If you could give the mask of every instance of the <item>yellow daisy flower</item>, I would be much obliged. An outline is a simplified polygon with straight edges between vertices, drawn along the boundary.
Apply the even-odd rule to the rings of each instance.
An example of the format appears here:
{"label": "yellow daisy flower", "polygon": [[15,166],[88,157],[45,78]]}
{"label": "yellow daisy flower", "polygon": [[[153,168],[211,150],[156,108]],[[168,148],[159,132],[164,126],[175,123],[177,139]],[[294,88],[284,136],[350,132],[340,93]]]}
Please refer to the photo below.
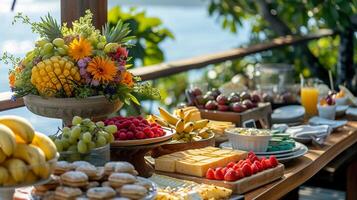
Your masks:
{"label": "yellow daisy flower", "polygon": [[68,52],[71,57],[75,60],[77,61],[85,57],[91,56],[93,47],[92,49],[91,43],[84,38],[80,38],[79,40],[77,39],[75,39],[70,43]]}
{"label": "yellow daisy flower", "polygon": [[93,79],[98,81],[101,82],[106,82],[113,81],[117,71],[115,64],[111,59],[107,58],[98,57],[94,57],[91,62],[88,63],[87,70],[93,77]]}

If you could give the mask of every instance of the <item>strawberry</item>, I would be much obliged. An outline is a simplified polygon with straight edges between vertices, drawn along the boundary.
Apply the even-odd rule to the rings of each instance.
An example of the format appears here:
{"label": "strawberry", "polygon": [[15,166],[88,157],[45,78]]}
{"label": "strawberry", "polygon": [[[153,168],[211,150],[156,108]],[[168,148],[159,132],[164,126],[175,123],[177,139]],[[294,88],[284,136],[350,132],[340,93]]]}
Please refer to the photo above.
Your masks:
{"label": "strawberry", "polygon": [[244,175],[244,177],[246,177],[252,175],[252,171],[250,165],[246,164],[243,164],[242,171]]}
{"label": "strawberry", "polygon": [[206,173],[206,178],[209,179],[214,180],[215,178],[215,173],[214,169],[210,168],[209,168]]}
{"label": "strawberry", "polygon": [[242,165],[247,164],[250,166],[252,165],[252,161],[251,163],[250,159],[246,159],[243,163],[244,164]]}
{"label": "strawberry", "polygon": [[238,180],[238,176],[236,171],[231,168],[229,168],[226,173],[224,177],[224,180],[227,181],[234,181]]}
{"label": "strawberry", "polygon": [[259,172],[259,168],[253,163],[251,166],[252,175],[253,174],[255,174]]}
{"label": "strawberry", "polygon": [[266,169],[271,168],[273,167],[269,159],[265,159],[264,161],[266,168]]}
{"label": "strawberry", "polygon": [[243,160],[239,160],[237,164],[240,166],[242,166],[242,163],[245,161]]}
{"label": "strawberry", "polygon": [[266,158],[262,158],[260,162],[262,166],[262,170],[268,169],[268,167],[265,163]]}
{"label": "strawberry", "polygon": [[272,166],[272,167],[276,167],[278,165],[278,161],[275,156],[270,156],[269,160]]}
{"label": "strawberry", "polygon": [[239,169],[235,170],[237,172],[237,176],[238,180],[245,177],[243,172],[242,169],[243,168],[237,168]]}
{"label": "strawberry", "polygon": [[224,175],[222,171],[222,168],[218,167],[220,168],[216,168],[214,175],[216,180],[224,180]]}
{"label": "strawberry", "polygon": [[234,166],[232,167],[235,171],[236,170],[240,168],[242,167],[237,163],[238,164],[234,164]]}
{"label": "strawberry", "polygon": [[232,167],[236,164],[234,162],[230,162],[225,166],[228,168],[234,168]]}
{"label": "strawberry", "polygon": [[262,165],[260,161],[254,161],[253,165],[254,163],[257,167],[259,171],[259,172],[264,170]]}
{"label": "strawberry", "polygon": [[221,170],[223,174],[224,176],[229,168],[225,167],[221,169]]}

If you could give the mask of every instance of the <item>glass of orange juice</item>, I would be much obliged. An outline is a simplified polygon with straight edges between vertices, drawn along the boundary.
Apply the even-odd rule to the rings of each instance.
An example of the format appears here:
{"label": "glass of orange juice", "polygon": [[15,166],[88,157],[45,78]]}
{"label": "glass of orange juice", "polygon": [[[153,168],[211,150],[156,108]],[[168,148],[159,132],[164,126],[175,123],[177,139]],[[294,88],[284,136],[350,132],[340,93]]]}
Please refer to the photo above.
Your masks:
{"label": "glass of orange juice", "polygon": [[315,84],[317,84],[317,80],[315,79],[309,79],[304,83],[302,84],[301,91],[301,103],[303,107],[304,107],[306,112],[306,116],[309,117],[314,116],[318,114],[317,105],[318,104],[319,92],[317,88],[316,89]]}

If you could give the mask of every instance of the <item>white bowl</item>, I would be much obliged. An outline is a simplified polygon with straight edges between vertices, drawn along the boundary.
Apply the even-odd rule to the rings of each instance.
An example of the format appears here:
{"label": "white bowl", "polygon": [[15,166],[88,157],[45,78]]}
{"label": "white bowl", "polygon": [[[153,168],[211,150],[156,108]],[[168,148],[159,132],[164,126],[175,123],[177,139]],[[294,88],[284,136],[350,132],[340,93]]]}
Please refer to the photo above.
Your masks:
{"label": "white bowl", "polygon": [[317,105],[319,116],[323,118],[333,120],[335,119],[336,111],[336,105],[326,106],[320,106],[319,104]]}
{"label": "white bowl", "polygon": [[272,136],[270,135],[263,136],[259,135],[259,136],[248,135],[244,135],[238,134],[233,132],[228,129],[227,131],[226,129],[226,133],[231,144],[233,149],[248,151],[259,152],[266,152],[268,147],[269,141],[270,140]]}

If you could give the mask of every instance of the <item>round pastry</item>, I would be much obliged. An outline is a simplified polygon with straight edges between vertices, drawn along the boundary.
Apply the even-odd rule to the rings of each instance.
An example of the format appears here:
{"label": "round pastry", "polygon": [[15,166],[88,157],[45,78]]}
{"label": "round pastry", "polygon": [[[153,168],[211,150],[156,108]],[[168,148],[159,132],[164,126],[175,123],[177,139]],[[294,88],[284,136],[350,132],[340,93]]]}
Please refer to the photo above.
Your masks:
{"label": "round pastry", "polygon": [[104,167],[97,167],[97,168],[95,176],[90,177],[90,180],[101,181],[103,178],[104,180],[105,174],[105,172]]}
{"label": "round pastry", "polygon": [[92,164],[86,161],[75,161],[72,163],[71,164],[73,168],[74,169],[75,169],[80,166],[86,165],[90,165],[94,166]]}
{"label": "round pastry", "polygon": [[89,189],[86,194],[91,199],[98,199],[98,200],[102,199],[106,199],[114,197],[116,194],[115,190],[114,190],[110,187],[95,187],[90,189]]}
{"label": "round pastry", "polygon": [[55,192],[55,198],[58,199],[72,199],[81,195],[82,195],[82,191],[78,188],[65,187],[61,186],[59,188],[58,186]]}
{"label": "round pastry", "polygon": [[123,197],[115,197],[113,198],[109,199],[111,200],[131,200],[129,198]]}
{"label": "round pastry", "polygon": [[111,186],[114,187],[121,187],[123,185],[127,184],[131,184],[135,182],[136,182],[136,177],[130,174],[126,173],[113,173],[109,176],[108,181],[109,181]]}
{"label": "round pastry", "polygon": [[115,171],[115,169],[117,162],[109,162],[105,164],[104,168],[105,172],[105,175],[109,175],[108,176]]}
{"label": "round pastry", "polygon": [[64,173],[73,169],[72,165],[66,161],[58,161],[56,164],[54,171],[55,176],[56,175],[60,175]]}
{"label": "round pastry", "polygon": [[132,199],[140,199],[146,196],[148,191],[145,187],[144,187],[140,185],[131,184],[127,185],[124,185],[120,188],[117,190],[120,194],[122,197],[126,197]]}
{"label": "round pastry", "polygon": [[96,167],[92,165],[88,165],[84,164],[85,165],[81,165],[76,168],[76,171],[80,171],[86,174],[89,178],[94,177],[97,175],[97,171],[98,172]]}
{"label": "round pastry", "polygon": [[85,173],[78,171],[70,171],[61,175],[61,183],[68,186],[75,187],[84,187],[88,185],[88,177]]}
{"label": "round pastry", "polygon": [[86,189],[95,188],[93,187],[97,187],[101,184],[99,182],[95,181],[91,181],[91,183],[90,181],[86,187]]}
{"label": "round pastry", "polygon": [[128,162],[117,162],[115,166],[115,172],[120,173],[128,173],[132,174],[135,169],[133,165]]}

